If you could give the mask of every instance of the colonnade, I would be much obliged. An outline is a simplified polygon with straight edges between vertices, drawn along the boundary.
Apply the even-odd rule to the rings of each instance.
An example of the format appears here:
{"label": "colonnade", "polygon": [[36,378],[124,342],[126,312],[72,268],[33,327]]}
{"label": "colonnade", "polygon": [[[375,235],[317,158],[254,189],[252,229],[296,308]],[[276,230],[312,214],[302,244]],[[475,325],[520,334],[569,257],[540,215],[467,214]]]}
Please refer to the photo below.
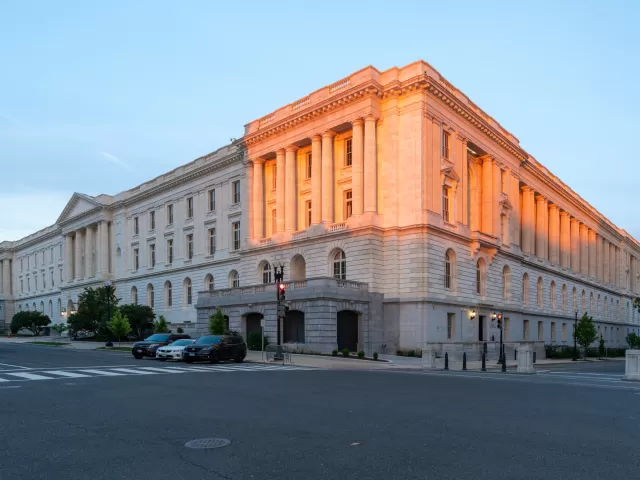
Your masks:
{"label": "colonnade", "polygon": [[108,221],[101,221],[96,224],[87,226],[68,233],[64,236],[65,242],[65,260],[64,264],[65,272],[65,281],[69,282],[96,277],[109,272],[109,232],[110,226]]}

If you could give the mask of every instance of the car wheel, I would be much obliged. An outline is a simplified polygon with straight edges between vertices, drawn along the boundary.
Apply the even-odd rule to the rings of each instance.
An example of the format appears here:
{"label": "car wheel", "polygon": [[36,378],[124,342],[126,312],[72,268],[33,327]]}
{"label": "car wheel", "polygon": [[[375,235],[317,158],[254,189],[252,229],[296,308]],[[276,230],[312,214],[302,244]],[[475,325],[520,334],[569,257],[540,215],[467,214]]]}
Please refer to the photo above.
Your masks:
{"label": "car wheel", "polygon": [[219,362],[219,357],[217,352],[214,352],[210,354],[210,363],[214,364]]}
{"label": "car wheel", "polygon": [[139,360],[143,358],[143,356],[139,354],[133,354],[134,358],[138,360]]}
{"label": "car wheel", "polygon": [[183,358],[183,359],[185,362],[190,364],[193,363],[193,359],[186,357],[188,358]]}
{"label": "car wheel", "polygon": [[162,357],[157,357],[158,360],[162,361],[166,361],[166,358]]}
{"label": "car wheel", "polygon": [[244,357],[241,353],[237,355],[235,359],[234,359],[236,363],[240,363],[243,362],[244,358]]}

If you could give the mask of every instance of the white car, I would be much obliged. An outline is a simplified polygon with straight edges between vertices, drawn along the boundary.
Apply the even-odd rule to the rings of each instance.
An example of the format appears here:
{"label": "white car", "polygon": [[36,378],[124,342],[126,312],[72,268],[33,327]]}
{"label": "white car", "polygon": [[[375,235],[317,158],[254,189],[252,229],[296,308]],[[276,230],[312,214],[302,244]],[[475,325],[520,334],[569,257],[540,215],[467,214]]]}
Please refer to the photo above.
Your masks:
{"label": "white car", "polygon": [[185,347],[192,344],[196,340],[190,339],[181,339],[177,340],[169,345],[160,347],[156,351],[156,358],[163,360],[169,359],[174,360],[183,360],[183,352]]}

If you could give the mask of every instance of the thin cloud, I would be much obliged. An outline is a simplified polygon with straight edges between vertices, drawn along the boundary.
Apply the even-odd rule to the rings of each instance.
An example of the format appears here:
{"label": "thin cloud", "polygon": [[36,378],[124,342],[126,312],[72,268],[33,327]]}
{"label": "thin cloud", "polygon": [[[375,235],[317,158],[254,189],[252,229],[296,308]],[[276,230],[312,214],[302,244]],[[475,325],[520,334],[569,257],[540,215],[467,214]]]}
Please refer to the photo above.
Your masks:
{"label": "thin cloud", "polygon": [[105,152],[100,152],[100,154],[103,158],[109,162],[119,166],[127,170],[128,171],[132,171],[132,168],[125,162],[119,158],[109,153]]}

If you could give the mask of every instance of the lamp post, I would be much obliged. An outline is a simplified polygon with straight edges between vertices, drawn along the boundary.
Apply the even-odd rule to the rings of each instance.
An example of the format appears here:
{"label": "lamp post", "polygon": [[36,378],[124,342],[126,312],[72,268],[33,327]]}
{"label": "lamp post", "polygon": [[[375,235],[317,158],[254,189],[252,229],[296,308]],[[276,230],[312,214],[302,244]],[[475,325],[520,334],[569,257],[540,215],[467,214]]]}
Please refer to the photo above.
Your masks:
{"label": "lamp post", "polygon": [[108,280],[105,282],[107,301],[107,312],[108,322],[110,322],[111,318],[110,301],[110,297],[112,282]]}
{"label": "lamp post", "polygon": [[274,356],[274,360],[283,360],[284,358],[281,342],[281,321],[283,306],[281,309],[281,304],[284,299],[285,292],[283,280],[284,265],[280,264],[279,266],[274,265],[274,277],[276,285],[277,305],[277,329],[276,334],[277,338],[276,347],[276,352]]}
{"label": "lamp post", "polygon": [[498,364],[504,363],[502,362],[506,359],[504,359],[503,350],[503,325],[502,323],[503,317],[502,313],[493,313],[492,316],[492,320],[496,320],[497,318],[497,327],[500,331],[499,355]]}
{"label": "lamp post", "polygon": [[576,361],[578,360],[577,347],[577,328],[578,312],[576,309],[575,313],[574,328],[573,332],[574,342],[574,349],[572,361]]}

